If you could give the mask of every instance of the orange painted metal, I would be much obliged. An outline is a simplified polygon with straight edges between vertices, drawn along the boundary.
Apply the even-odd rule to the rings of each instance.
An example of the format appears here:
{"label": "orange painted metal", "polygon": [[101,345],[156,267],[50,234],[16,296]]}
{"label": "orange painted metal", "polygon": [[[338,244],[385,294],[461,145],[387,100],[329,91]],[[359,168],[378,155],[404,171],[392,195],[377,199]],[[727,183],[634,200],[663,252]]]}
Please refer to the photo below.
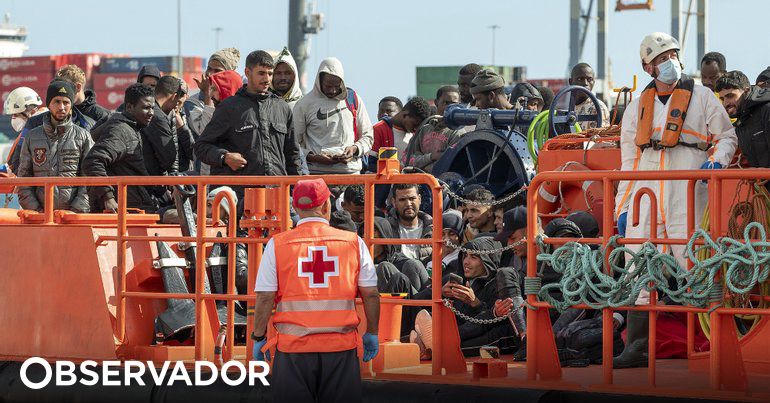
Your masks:
{"label": "orange painted metal", "polygon": [[[33,354],[52,359],[161,359],[213,360],[214,337],[219,325],[213,300],[247,300],[253,306],[253,287],[264,241],[274,231],[285,231],[291,227],[288,205],[290,188],[300,177],[203,177],[119,178],[67,178],[68,186],[116,185],[119,209],[114,221],[96,218],[93,224],[84,219],[61,220],[70,214],[55,213],[48,202],[40,224],[0,224],[0,233],[6,241],[0,245],[0,264],[15,273],[16,282],[0,286],[0,306],[23,303],[25,316],[0,309],[0,320],[23,325],[0,330],[0,356],[20,359]],[[745,363],[748,353],[770,348],[769,330],[766,318],[750,334],[738,341],[731,315],[749,313],[768,316],[770,309],[712,307],[712,352],[698,355],[709,359],[708,392],[669,385],[666,378],[656,379],[657,372],[669,370],[659,362],[655,365],[653,352],[647,381],[618,386],[624,372],[612,370],[612,309],[602,310],[604,363],[600,371],[602,383],[586,389],[672,396],[695,396],[757,400],[769,395],[749,381]],[[724,170],[720,171],[612,172],[543,172],[532,180],[528,196],[528,240],[534,240],[537,226],[537,189],[546,181],[560,180],[567,181],[589,180],[602,182],[604,200],[613,200],[615,182],[622,180],[688,180],[688,226],[695,222],[691,212],[695,182],[708,179],[712,214],[712,237],[723,234],[722,202],[731,190],[730,181],[770,177],[770,172],[759,170]],[[509,376],[479,384],[572,390],[581,387],[560,367],[546,304],[530,294],[526,300],[537,309],[526,312],[528,321],[526,377],[519,378],[509,369]],[[198,232],[195,237],[181,237],[177,227],[134,221],[126,209],[125,186],[186,184],[198,187]],[[434,358],[424,375],[410,374],[409,379],[430,382],[471,382],[471,375],[459,348],[460,342],[454,315],[443,306],[441,295],[441,254],[434,253],[433,296],[428,301],[382,301],[387,305],[433,306]],[[237,295],[230,280],[226,295],[203,294],[204,263],[208,245],[222,241],[228,243],[249,243],[249,296]],[[235,238],[232,219],[225,238],[214,237],[217,227],[206,226],[204,187],[215,183],[242,186],[279,186],[271,189],[256,188],[253,199],[247,197],[246,206],[254,214],[239,223],[249,229],[250,238]],[[151,261],[157,254],[151,241],[156,240],[196,242],[198,249],[196,288],[189,293],[165,294],[158,272],[151,269]],[[194,346],[151,346],[153,317],[164,309],[166,298],[193,298],[196,302],[196,333]],[[440,200],[441,186],[429,175],[398,174],[386,160],[379,175],[323,177],[330,184],[362,183],[365,190],[365,219],[364,238],[368,246],[405,242],[373,239],[374,184],[397,183],[423,183],[430,186],[435,200]],[[692,315],[709,309],[658,304],[653,292],[651,304],[627,309],[654,312],[687,312],[689,326],[696,325]],[[7,186],[32,185],[45,187],[47,201],[54,186],[61,184],[61,178],[7,179]],[[613,233],[612,203],[604,203],[602,238],[578,240],[606,245]],[[231,359],[251,356],[251,346],[232,346],[232,322],[228,321],[226,355]],[[536,244],[528,241],[528,277],[537,276]],[[440,220],[436,220],[433,238],[427,241],[439,252],[442,244]],[[687,240],[651,238],[651,242],[661,245],[683,244]],[[33,243],[40,246],[33,257],[18,252]],[[52,307],[69,307],[76,292],[79,309],[65,312]],[[655,205],[654,195],[644,191],[634,195],[634,204],[646,193]],[[640,244],[648,239],[622,239],[621,244]],[[228,275],[233,278],[234,261],[228,260]],[[214,206],[226,199],[233,211],[233,200],[222,195]],[[569,239],[550,239],[545,242],[557,245]],[[435,217],[442,215],[438,202],[432,211]],[[46,338],[51,329],[58,329],[57,338]],[[394,374],[378,373],[376,377],[386,379]],[[46,276],[60,281],[38,281]],[[655,326],[653,318],[650,327],[652,338]],[[47,295],[39,302],[33,300],[40,295]],[[49,262],[65,263],[55,267]],[[78,290],[68,288],[78,283]]]}

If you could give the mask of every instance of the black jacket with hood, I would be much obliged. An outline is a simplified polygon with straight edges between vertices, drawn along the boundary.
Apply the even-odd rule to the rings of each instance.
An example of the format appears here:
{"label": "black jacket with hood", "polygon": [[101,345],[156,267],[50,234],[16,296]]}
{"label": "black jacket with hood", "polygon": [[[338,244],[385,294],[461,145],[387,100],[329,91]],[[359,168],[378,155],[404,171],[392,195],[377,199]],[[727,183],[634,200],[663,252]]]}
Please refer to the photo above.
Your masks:
{"label": "black jacket with hood", "polygon": [[178,172],[178,157],[176,125],[162,109],[156,101],[154,107],[154,115],[148,126],[144,127],[140,132],[142,136],[143,152],[143,156],[147,172],[152,176],[160,176]]}
{"label": "black jacket with hood", "polygon": [[[134,119],[124,113],[113,113],[109,119],[92,132],[95,142],[83,163],[83,176],[149,176],[143,159],[142,140],[139,132],[141,128]],[[153,213],[157,208],[156,201],[143,186],[130,186],[127,190],[128,207],[141,209]],[[110,186],[89,188],[93,212],[103,211],[105,200],[111,197],[116,197],[115,190]]]}
{"label": "black jacket with hood", "polygon": [[110,111],[96,103],[96,95],[94,91],[89,89],[84,91],[85,95],[85,100],[81,103],[74,106],[80,113],[90,118],[95,122],[99,122],[108,119],[110,115]]}
{"label": "black jacket with hood", "polygon": [[748,161],[751,167],[764,168],[770,168],[770,89],[751,86],[749,90],[743,95],[743,99],[738,106],[738,117],[735,123],[736,132],[740,149]]}
{"label": "black jacket with hood", "polygon": [[[271,93],[257,95],[248,93],[245,85],[233,96],[221,102],[215,110],[211,120],[194,145],[195,154],[198,159],[211,166],[211,175],[251,175],[270,176],[299,175],[301,168],[299,147],[293,129],[291,108],[282,99]],[[246,167],[235,172],[223,162],[223,156],[229,152],[240,153],[247,161]]]}
{"label": "black jacket with hood", "polygon": [[[480,316],[487,318],[491,318],[491,311],[498,296],[496,278],[501,256],[499,252],[488,254],[479,254],[485,269],[485,274],[481,276],[466,281],[470,281],[470,287],[481,303],[475,308],[458,300],[454,300],[454,305],[457,310],[473,317]],[[491,237],[478,237],[464,244],[464,249],[486,251],[499,248],[500,244]],[[458,261],[462,262],[466,254],[461,251],[458,257]]]}

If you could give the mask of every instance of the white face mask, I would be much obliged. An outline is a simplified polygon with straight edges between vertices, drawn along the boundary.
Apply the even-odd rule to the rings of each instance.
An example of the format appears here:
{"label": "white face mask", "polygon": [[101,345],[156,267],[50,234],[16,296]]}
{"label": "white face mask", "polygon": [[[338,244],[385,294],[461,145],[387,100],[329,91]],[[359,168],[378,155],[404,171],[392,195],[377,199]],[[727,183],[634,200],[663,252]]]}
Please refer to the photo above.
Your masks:
{"label": "white face mask", "polygon": [[669,59],[662,63],[657,66],[659,73],[656,79],[666,84],[673,84],[681,78],[682,70],[681,65],[678,60],[674,59]]}
{"label": "white face mask", "polygon": [[20,133],[23,129],[26,124],[27,120],[24,118],[16,116],[13,116],[11,120],[11,125],[13,129],[14,130],[18,133]]}

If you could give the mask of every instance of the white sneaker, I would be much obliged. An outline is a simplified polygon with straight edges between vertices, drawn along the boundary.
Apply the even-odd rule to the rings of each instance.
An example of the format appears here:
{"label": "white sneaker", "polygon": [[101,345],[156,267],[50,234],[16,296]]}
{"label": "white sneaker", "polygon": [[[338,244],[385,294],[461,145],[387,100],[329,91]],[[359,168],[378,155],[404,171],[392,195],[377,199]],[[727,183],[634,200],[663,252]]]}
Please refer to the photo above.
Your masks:
{"label": "white sneaker", "polygon": [[423,309],[417,315],[415,321],[415,330],[417,334],[424,344],[425,344],[426,348],[432,350],[432,318],[429,312]]}

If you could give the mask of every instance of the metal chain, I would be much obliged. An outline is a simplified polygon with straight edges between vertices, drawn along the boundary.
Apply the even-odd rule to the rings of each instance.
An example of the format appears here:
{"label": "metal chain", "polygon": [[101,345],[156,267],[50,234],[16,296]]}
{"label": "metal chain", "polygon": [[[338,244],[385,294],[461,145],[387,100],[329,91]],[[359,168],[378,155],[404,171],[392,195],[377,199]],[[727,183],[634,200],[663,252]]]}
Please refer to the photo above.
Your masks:
{"label": "metal chain", "polygon": [[499,248],[488,250],[483,250],[469,249],[453,243],[448,239],[445,240],[444,244],[460,251],[464,253],[468,253],[476,255],[487,255],[496,253],[500,252],[501,253],[526,243],[526,238],[525,238],[506,246]]}
{"label": "metal chain", "polygon": [[452,191],[447,183],[439,180],[440,183],[443,187],[444,192],[454,199],[455,199],[467,205],[484,206],[494,206],[505,203],[513,199],[518,196],[522,193],[526,192],[527,188],[526,186],[522,186],[519,190],[501,199],[490,202],[482,202],[466,199]]}
{"label": "metal chain", "polygon": [[491,319],[477,319],[469,316],[457,310],[453,305],[450,299],[444,298],[443,301],[444,305],[457,316],[467,321],[472,323],[486,325],[498,323],[504,321],[509,317],[505,316],[498,317]]}

